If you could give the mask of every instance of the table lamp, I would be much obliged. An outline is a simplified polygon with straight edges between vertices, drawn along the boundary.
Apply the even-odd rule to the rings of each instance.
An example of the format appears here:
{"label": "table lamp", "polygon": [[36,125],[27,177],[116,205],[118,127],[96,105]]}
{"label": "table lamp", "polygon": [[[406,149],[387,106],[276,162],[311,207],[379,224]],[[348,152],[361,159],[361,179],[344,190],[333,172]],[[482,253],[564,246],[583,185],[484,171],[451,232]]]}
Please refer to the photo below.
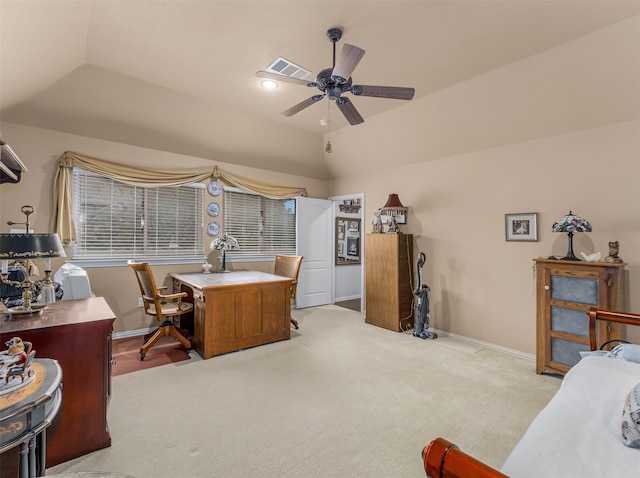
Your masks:
{"label": "table lamp", "polygon": [[592,232],[592,227],[588,221],[574,214],[570,210],[569,214],[562,217],[555,222],[552,227],[552,232],[568,232],[568,248],[567,255],[560,260],[580,261],[580,259],[575,256],[573,249],[573,234],[576,232]]}
{"label": "table lamp", "polygon": [[381,216],[389,216],[394,218],[398,224],[406,224],[406,219],[407,209],[401,202],[397,193],[393,193],[388,196],[386,204],[380,209]]}
{"label": "table lamp", "polygon": [[[58,235],[54,233],[37,234],[29,232],[29,216],[33,211],[32,206],[23,206],[21,210],[26,216],[26,223],[18,223],[8,222],[9,225],[18,224],[25,224],[27,233],[20,233],[0,234],[0,259],[2,263],[0,278],[5,284],[24,289],[22,294],[23,302],[22,306],[8,309],[10,314],[26,314],[40,311],[46,306],[42,304],[33,305],[31,288],[37,283],[43,282],[43,295],[46,302],[53,302],[55,299],[51,293],[53,289],[53,285],[51,277],[51,257],[66,257],[65,253]],[[28,261],[34,259],[46,259],[45,278],[41,281],[34,282],[30,277]],[[10,260],[18,263],[25,269],[25,277],[20,281],[9,280],[8,264]]]}
{"label": "table lamp", "polygon": [[210,249],[216,249],[222,251],[222,265],[221,269],[217,271],[221,273],[230,272],[226,270],[226,250],[236,250],[240,249],[238,242],[235,238],[231,236],[226,233],[225,232],[222,236],[217,238],[212,241],[210,245]]}

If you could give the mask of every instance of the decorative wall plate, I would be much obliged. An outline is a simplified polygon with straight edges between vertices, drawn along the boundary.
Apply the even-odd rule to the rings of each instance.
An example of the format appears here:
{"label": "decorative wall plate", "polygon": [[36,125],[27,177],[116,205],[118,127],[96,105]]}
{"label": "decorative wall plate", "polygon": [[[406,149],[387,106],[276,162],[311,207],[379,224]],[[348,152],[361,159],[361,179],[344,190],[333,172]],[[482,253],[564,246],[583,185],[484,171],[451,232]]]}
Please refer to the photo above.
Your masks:
{"label": "decorative wall plate", "polygon": [[207,212],[209,215],[214,217],[219,215],[220,211],[220,205],[216,202],[213,202],[209,203],[207,208]]}
{"label": "decorative wall plate", "polygon": [[215,221],[213,222],[208,223],[207,228],[207,233],[211,236],[217,236],[220,232],[220,226],[217,221],[216,223]]}
{"label": "decorative wall plate", "polygon": [[216,196],[220,195],[222,191],[222,187],[220,183],[216,181],[213,181],[209,183],[208,187],[208,191],[211,195]]}

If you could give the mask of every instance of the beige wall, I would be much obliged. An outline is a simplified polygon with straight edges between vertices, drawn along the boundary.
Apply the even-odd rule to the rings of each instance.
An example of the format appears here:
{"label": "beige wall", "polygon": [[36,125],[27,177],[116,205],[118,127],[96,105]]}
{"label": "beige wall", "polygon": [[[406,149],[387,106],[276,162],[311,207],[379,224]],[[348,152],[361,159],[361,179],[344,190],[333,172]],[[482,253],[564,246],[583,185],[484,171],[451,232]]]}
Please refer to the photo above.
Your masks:
{"label": "beige wall", "polygon": [[[221,168],[241,176],[282,185],[306,187],[310,197],[327,198],[328,185],[325,181],[229,164],[222,161],[213,161],[115,143],[46,130],[3,123],[2,128],[3,138],[10,138],[10,145],[29,169],[19,184],[3,184],[0,188],[0,232],[9,232],[7,221],[21,221],[25,219],[19,208],[27,203],[36,209],[31,219],[35,232],[49,231],[49,220],[52,210],[52,182],[60,155],[67,150],[75,151],[108,160],[165,168],[185,168],[216,164]],[[141,308],[137,308],[139,292],[135,277],[127,266],[92,268],[86,269],[95,295],[104,296],[117,317],[114,327],[115,332],[136,330],[150,327],[155,322],[144,316]],[[170,266],[153,266],[158,282],[170,272],[181,272],[199,270],[197,265],[174,265]],[[273,263],[242,263],[240,267],[268,271],[272,270]],[[63,258],[53,262],[54,272],[63,262]],[[210,254],[211,262],[218,256],[216,251]],[[208,248],[210,238],[205,234],[205,247]],[[230,264],[228,268],[233,269],[235,265]],[[67,256],[71,255],[67,248]]]}
{"label": "beige wall", "polygon": [[[627,263],[627,310],[640,312],[640,187],[640,16],[634,18],[493,71],[366,121],[369,129],[341,130],[332,134],[333,153],[329,163],[337,167],[350,159],[339,178],[332,182],[331,195],[365,192],[365,225],[369,232],[374,210],[384,205],[388,194],[396,192],[409,208],[408,224],[401,229],[415,235],[415,249],[428,255],[423,277],[432,289],[432,325],[445,331],[528,353],[535,354],[535,298],[533,258],[567,253],[567,235],[550,233],[553,222],[570,210],[590,220],[594,232],[575,235],[575,251],[608,253],[608,241],[620,240],[622,257]],[[504,214],[538,212],[538,243],[505,242]]]}
{"label": "beige wall", "polygon": [[[535,285],[532,259],[552,255],[564,256],[567,250],[567,235],[550,232],[553,222],[571,210],[589,220],[593,227],[593,233],[575,234],[574,245],[575,253],[600,251],[607,256],[609,241],[620,240],[620,255],[628,265],[626,278],[627,310],[640,312],[640,188],[636,185],[640,174],[640,121],[634,121],[489,150],[341,179],[334,181],[332,195],[354,190],[365,191],[365,229],[370,234],[374,210],[383,206],[389,193],[396,192],[409,211],[407,224],[400,227],[403,232],[414,234],[414,251],[424,251],[428,258],[422,276],[431,289],[432,325],[441,330],[533,354],[535,350]],[[505,242],[505,213],[538,212],[538,242]]]}

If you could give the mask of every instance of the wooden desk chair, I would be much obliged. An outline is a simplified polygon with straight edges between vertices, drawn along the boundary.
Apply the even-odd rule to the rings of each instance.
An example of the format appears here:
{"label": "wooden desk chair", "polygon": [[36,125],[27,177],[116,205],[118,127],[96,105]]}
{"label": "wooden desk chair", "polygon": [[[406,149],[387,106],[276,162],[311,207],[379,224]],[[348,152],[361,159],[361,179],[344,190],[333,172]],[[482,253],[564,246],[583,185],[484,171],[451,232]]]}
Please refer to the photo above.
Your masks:
{"label": "wooden desk chair", "polygon": [[[297,289],[299,271],[303,260],[303,256],[293,256],[275,255],[275,261],[274,274],[277,275],[287,277],[293,279],[291,285],[291,298],[293,304],[295,302]],[[291,323],[295,329],[299,328],[297,320],[292,318]]]}
{"label": "wooden desk chair", "polygon": [[140,357],[142,361],[150,348],[164,336],[170,335],[176,339],[187,349],[191,348],[190,342],[178,329],[173,322],[172,317],[188,313],[193,310],[193,304],[189,303],[183,303],[181,299],[187,296],[186,292],[171,294],[161,294],[167,287],[157,287],[149,263],[136,263],[133,261],[128,261],[128,265],[134,270],[140,288],[146,314],[156,317],[159,322],[161,322],[161,326],[152,334],[145,336],[145,340],[140,350]]}

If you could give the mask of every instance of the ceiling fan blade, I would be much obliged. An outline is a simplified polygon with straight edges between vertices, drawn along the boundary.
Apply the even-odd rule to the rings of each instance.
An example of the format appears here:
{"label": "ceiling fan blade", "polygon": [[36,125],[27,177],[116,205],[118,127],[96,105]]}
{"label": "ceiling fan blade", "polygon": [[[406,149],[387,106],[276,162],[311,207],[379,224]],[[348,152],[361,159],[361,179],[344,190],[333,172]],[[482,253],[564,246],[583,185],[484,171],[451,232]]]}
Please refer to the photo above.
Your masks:
{"label": "ceiling fan blade", "polygon": [[337,106],[351,125],[355,125],[360,124],[364,122],[364,120],[350,100],[344,97],[339,97],[336,101]]}
{"label": "ceiling fan blade", "polygon": [[290,117],[292,116],[320,100],[325,96],[323,95],[315,95],[301,102],[285,111],[281,113],[283,116]]}
{"label": "ceiling fan blade", "polygon": [[360,85],[354,85],[351,89],[351,93],[358,96],[365,96],[396,99],[406,100],[410,100],[414,97],[415,88],[382,86]]}
{"label": "ceiling fan blade", "polygon": [[337,60],[332,73],[332,79],[338,83],[346,83],[365,53],[365,50],[349,44],[344,44],[339,57]]}
{"label": "ceiling fan blade", "polygon": [[262,78],[270,79],[276,81],[291,83],[300,85],[305,86],[317,86],[314,82],[286,76],[262,70],[255,72],[255,76]]}

